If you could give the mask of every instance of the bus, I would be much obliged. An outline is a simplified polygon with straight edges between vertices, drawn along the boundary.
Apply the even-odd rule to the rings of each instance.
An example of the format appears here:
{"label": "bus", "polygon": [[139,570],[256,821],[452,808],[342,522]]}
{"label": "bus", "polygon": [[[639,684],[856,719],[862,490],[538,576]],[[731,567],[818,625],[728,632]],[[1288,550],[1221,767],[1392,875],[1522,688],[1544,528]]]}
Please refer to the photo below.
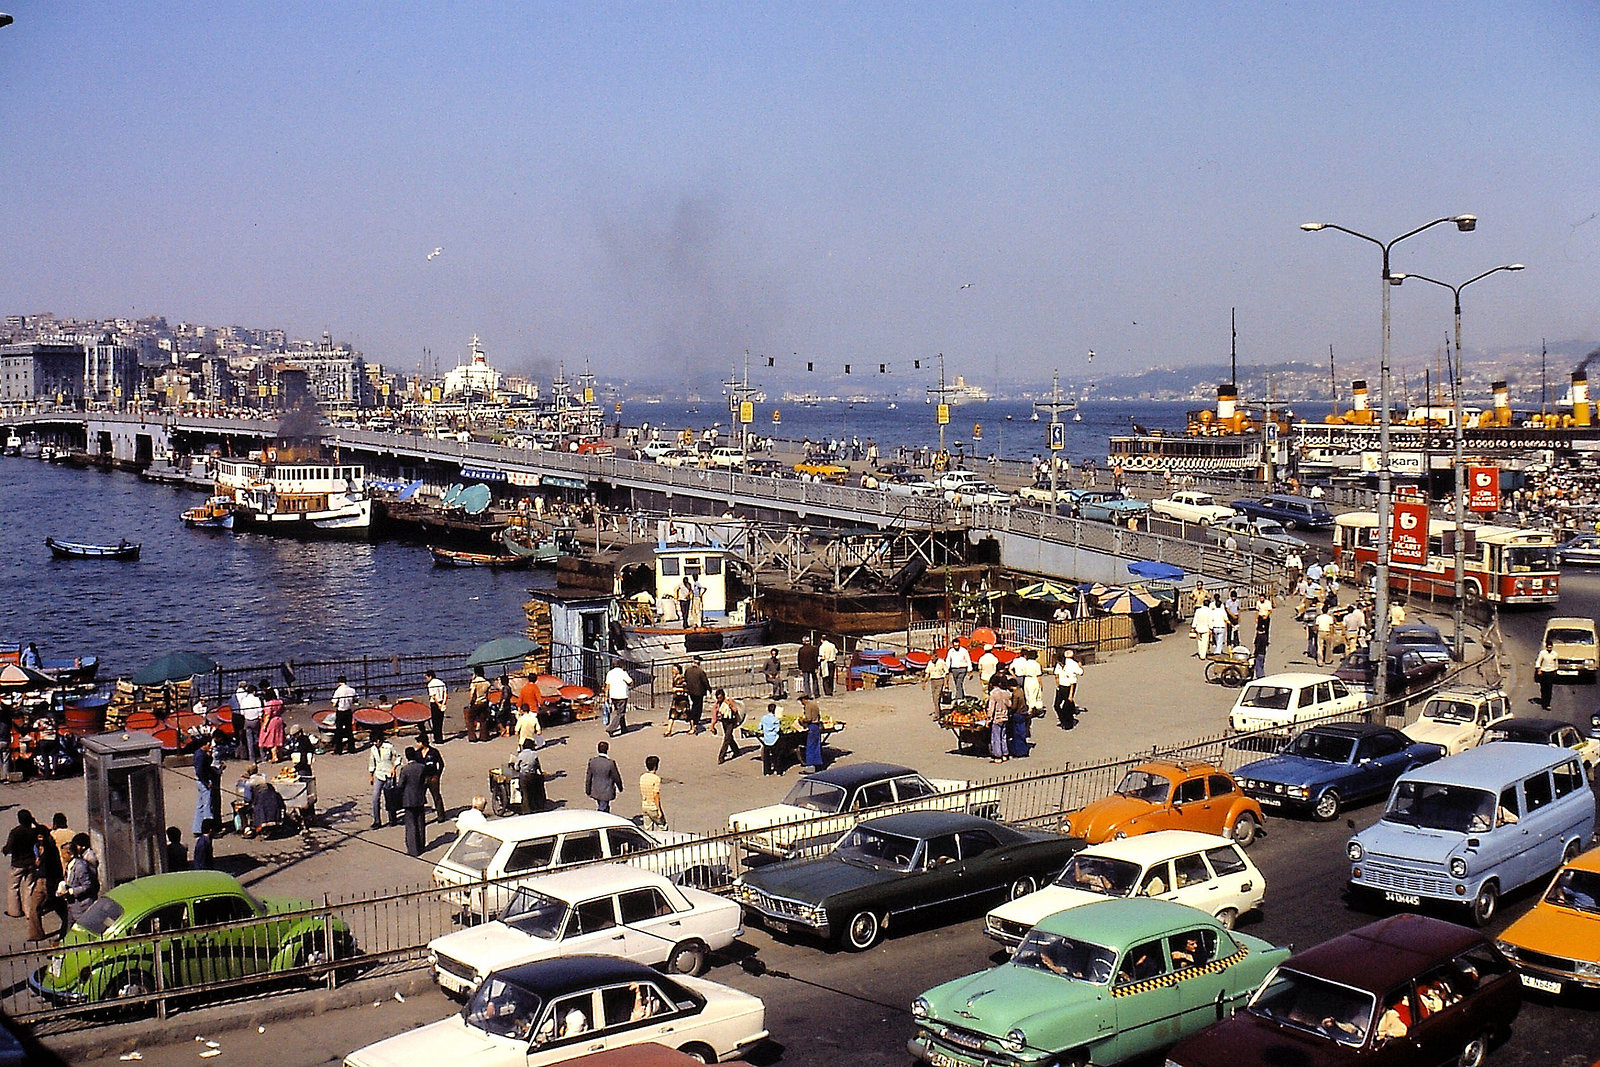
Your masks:
{"label": "bus", "polygon": [[[1556,540],[1552,531],[1470,523],[1464,526],[1464,587],[1469,598],[1478,598],[1506,605],[1555,604],[1559,596],[1559,571],[1556,554]],[[1454,596],[1456,524],[1435,519],[1429,521],[1428,559],[1423,565],[1390,562],[1390,587],[1435,596]],[[1372,539],[1378,524],[1375,512],[1359,511],[1336,516],[1335,557],[1344,573],[1355,575],[1362,584],[1368,584],[1375,574],[1377,555]]]}

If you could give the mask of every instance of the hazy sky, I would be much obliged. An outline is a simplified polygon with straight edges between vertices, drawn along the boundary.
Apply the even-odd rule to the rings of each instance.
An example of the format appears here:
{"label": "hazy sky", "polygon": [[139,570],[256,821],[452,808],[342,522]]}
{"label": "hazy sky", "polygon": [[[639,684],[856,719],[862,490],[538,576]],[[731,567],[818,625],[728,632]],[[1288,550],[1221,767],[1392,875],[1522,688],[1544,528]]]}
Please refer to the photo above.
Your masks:
{"label": "hazy sky", "polygon": [[[1386,240],[1444,214],[1477,213],[1477,233],[1442,226],[1397,248],[1394,268],[1456,282],[1503,262],[1528,266],[1474,285],[1465,296],[1467,353],[1600,339],[1600,10],[1596,3],[667,3],[119,3],[0,0],[17,20],[0,32],[0,312],[136,316],[332,333],[392,367],[415,369],[425,348],[452,366],[477,332],[497,365],[513,370],[560,358],[608,376],[723,374],[747,350],[780,363],[755,375],[771,386],[803,379],[803,360],[818,364],[811,385],[839,388],[849,361],[860,389],[928,384],[910,361],[944,351],[954,372],[1003,388],[1093,368],[1106,373],[1227,358],[1229,307],[1238,307],[1240,360],[1375,361],[1379,342],[1379,250],[1340,233],[1302,233],[1303,220],[1327,219]],[[1449,293],[1411,283],[1393,293],[1396,357],[1431,355],[1451,328]]]}

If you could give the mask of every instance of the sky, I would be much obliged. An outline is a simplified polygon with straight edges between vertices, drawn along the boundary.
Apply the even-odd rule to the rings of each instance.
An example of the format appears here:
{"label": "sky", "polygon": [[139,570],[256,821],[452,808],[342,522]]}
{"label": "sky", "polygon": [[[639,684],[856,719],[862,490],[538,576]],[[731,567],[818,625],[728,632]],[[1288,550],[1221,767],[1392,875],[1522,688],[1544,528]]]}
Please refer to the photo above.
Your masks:
{"label": "sky", "polygon": [[[603,378],[688,383],[714,380],[751,355],[753,380],[775,387],[923,390],[941,352],[951,373],[1002,391],[1065,378],[1227,359],[1230,309],[1237,309],[1239,361],[1376,362],[1381,339],[1379,247],[1335,231],[1302,232],[1305,220],[1329,221],[1386,241],[1440,217],[1476,213],[1475,233],[1439,225],[1395,247],[1392,269],[1456,283],[1503,263],[1527,265],[1474,284],[1462,295],[1466,357],[1600,339],[1600,5],[1587,1],[1442,3],[825,3],[257,3],[0,0],[16,23],[0,30],[0,315],[131,316],[331,334],[400,372],[460,362],[474,333],[502,370],[590,367]],[[1453,326],[1449,291],[1412,282],[1392,291],[1394,359],[1430,361]]]}

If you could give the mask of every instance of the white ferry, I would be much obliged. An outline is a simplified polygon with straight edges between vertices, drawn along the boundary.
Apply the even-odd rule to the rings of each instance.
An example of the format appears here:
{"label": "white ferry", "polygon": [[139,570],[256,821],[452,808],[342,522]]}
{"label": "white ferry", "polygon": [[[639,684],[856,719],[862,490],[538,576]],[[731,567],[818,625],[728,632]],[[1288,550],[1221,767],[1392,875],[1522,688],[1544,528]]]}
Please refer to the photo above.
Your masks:
{"label": "white ferry", "polygon": [[218,459],[216,471],[217,493],[233,500],[234,529],[296,536],[365,539],[370,533],[373,505],[366,492],[364,467],[356,465],[342,465],[311,461],[279,462],[276,450],[253,453],[247,460]]}

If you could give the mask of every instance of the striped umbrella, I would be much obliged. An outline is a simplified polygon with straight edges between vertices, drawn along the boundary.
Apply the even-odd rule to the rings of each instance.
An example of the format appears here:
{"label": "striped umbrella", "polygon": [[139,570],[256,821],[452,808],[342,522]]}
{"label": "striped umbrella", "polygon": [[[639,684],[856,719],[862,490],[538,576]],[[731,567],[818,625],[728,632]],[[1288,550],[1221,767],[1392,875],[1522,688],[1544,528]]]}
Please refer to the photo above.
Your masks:
{"label": "striped umbrella", "polygon": [[1161,606],[1162,602],[1152,594],[1140,587],[1127,587],[1110,590],[1099,598],[1098,605],[1101,611],[1111,614],[1126,614],[1145,613],[1154,608]]}
{"label": "striped umbrella", "polygon": [[1014,592],[1019,598],[1053,603],[1074,602],[1078,599],[1072,588],[1047,580],[1042,580],[1019,588]]}

